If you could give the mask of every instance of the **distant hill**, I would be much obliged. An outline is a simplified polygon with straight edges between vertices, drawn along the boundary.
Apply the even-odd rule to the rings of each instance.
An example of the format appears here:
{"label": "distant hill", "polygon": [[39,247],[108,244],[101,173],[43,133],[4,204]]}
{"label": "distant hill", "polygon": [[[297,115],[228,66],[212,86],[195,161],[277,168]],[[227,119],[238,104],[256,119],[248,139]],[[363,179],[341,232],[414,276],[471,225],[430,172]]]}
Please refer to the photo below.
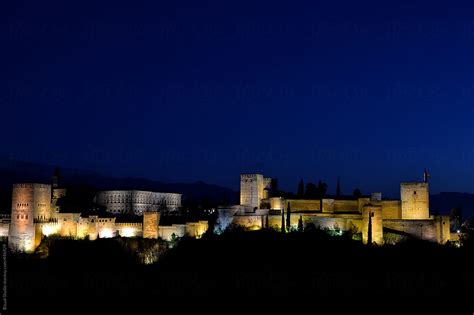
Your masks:
{"label": "distant hill", "polygon": [[[68,187],[85,188],[97,190],[107,190],[111,189],[124,190],[130,189],[166,192],[174,192],[183,194],[183,202],[190,201],[198,201],[204,199],[212,203],[233,204],[238,203],[238,193],[228,188],[199,181],[192,183],[168,183],[142,178],[128,177],[122,178],[102,175],[96,172],[86,170],[69,168],[60,168],[61,175],[60,186]],[[0,211],[4,212],[11,207],[11,188],[13,183],[30,182],[51,183],[53,174],[56,166],[9,160],[0,160]]]}
{"label": "distant hill", "polygon": [[452,208],[460,206],[462,207],[463,217],[466,218],[474,218],[474,194],[467,193],[449,192],[442,192],[430,196],[430,208],[431,212],[439,211],[439,214],[449,214]]}

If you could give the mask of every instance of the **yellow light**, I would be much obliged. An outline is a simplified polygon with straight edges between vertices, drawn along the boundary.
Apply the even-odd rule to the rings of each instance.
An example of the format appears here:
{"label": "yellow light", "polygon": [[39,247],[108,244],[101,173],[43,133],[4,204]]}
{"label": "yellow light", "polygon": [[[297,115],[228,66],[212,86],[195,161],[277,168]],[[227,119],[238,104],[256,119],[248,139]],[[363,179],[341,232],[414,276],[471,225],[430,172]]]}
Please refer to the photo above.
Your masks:
{"label": "yellow light", "polygon": [[112,238],[114,233],[113,232],[110,228],[105,228],[100,231],[99,236],[101,238]]}
{"label": "yellow light", "polygon": [[124,237],[131,237],[135,236],[135,232],[133,228],[130,227],[126,227],[122,229],[121,236]]}
{"label": "yellow light", "polygon": [[57,233],[57,231],[58,229],[53,226],[49,224],[47,224],[42,227],[42,231],[43,235],[48,236]]}

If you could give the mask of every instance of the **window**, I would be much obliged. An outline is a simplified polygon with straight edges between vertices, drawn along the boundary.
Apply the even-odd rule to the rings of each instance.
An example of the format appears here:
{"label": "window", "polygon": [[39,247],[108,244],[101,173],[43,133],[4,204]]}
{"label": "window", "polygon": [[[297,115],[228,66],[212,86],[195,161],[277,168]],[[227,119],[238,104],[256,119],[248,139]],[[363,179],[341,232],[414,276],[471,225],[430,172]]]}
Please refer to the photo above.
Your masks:
{"label": "window", "polygon": [[414,195],[416,195],[416,191],[414,191]]}

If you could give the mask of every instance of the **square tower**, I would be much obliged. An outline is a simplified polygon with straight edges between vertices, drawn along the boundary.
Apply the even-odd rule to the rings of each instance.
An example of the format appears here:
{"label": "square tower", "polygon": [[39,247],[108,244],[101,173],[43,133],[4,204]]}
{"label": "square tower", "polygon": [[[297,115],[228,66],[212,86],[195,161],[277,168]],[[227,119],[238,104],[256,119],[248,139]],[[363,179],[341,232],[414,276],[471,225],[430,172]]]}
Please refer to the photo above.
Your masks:
{"label": "square tower", "polygon": [[260,208],[261,200],[264,199],[265,180],[262,174],[241,174],[240,183],[240,205],[246,206],[250,206],[253,208]]}
{"label": "square tower", "polygon": [[402,219],[415,220],[422,220],[429,219],[429,188],[428,183],[424,182],[423,183],[415,182],[410,183],[401,183],[401,207]]}

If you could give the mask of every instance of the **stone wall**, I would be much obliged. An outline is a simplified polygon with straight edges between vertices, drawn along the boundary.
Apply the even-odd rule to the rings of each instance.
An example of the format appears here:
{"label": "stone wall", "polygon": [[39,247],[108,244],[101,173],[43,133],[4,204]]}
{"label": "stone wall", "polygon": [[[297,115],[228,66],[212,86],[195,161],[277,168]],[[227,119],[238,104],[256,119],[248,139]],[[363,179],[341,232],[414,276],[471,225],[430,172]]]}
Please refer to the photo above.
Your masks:
{"label": "stone wall", "polygon": [[284,207],[286,209],[289,201],[292,212],[293,211],[320,211],[321,205],[321,203],[319,199],[315,200],[305,199],[289,199],[283,201]]}
{"label": "stone wall", "polygon": [[384,228],[387,228],[405,233],[413,237],[430,241],[440,243],[444,243],[450,239],[449,226],[449,217],[442,216],[440,217],[437,216],[433,218],[426,220],[392,220],[388,219],[383,221]]}
{"label": "stone wall", "polygon": [[382,215],[383,219],[401,219],[401,202],[398,200],[384,200],[380,201],[371,201],[372,206],[373,205],[380,206],[382,207]]}
{"label": "stone wall", "polygon": [[[316,228],[327,229],[339,229],[342,231],[346,231],[355,228],[360,232],[361,224],[361,215],[330,215],[318,213],[292,213],[290,217],[291,224],[291,228],[297,229],[300,214],[302,217],[304,227],[305,226],[310,223],[314,224]],[[269,227],[274,228],[281,229],[281,215],[269,215],[268,221],[269,223]],[[285,214],[285,225],[286,223],[286,212]]]}
{"label": "stone wall", "polygon": [[141,223],[115,223],[115,229],[120,237],[142,237],[143,235],[143,224]]}
{"label": "stone wall", "polygon": [[80,219],[80,214],[78,213],[61,213],[57,214],[57,221],[59,225],[59,235],[63,237],[71,237],[76,238],[78,233],[77,232],[78,223]]}
{"label": "stone wall", "polygon": [[238,225],[244,227],[248,229],[253,230],[259,229],[265,226],[265,215],[236,215],[235,217],[234,215],[232,222],[234,225]]}
{"label": "stone wall", "polygon": [[200,221],[196,222],[187,222],[186,225],[186,235],[190,237],[199,238],[208,230],[208,221]]}
{"label": "stone wall", "polygon": [[334,211],[334,199],[323,199],[322,202],[322,212],[329,213],[333,213]]}
{"label": "stone wall", "polygon": [[173,239],[173,235],[175,237],[184,237],[186,234],[186,225],[184,224],[174,224],[170,226],[159,226],[158,232],[159,236],[161,239],[169,241]]}
{"label": "stone wall", "polygon": [[334,212],[358,212],[359,210],[359,204],[358,200],[334,200]]}
{"label": "stone wall", "polygon": [[[281,197],[273,197],[269,199],[270,207],[270,209],[276,210],[280,210],[284,208],[285,208],[284,203],[285,203],[285,199]],[[291,203],[291,200],[286,200],[286,202],[290,201]]]}

